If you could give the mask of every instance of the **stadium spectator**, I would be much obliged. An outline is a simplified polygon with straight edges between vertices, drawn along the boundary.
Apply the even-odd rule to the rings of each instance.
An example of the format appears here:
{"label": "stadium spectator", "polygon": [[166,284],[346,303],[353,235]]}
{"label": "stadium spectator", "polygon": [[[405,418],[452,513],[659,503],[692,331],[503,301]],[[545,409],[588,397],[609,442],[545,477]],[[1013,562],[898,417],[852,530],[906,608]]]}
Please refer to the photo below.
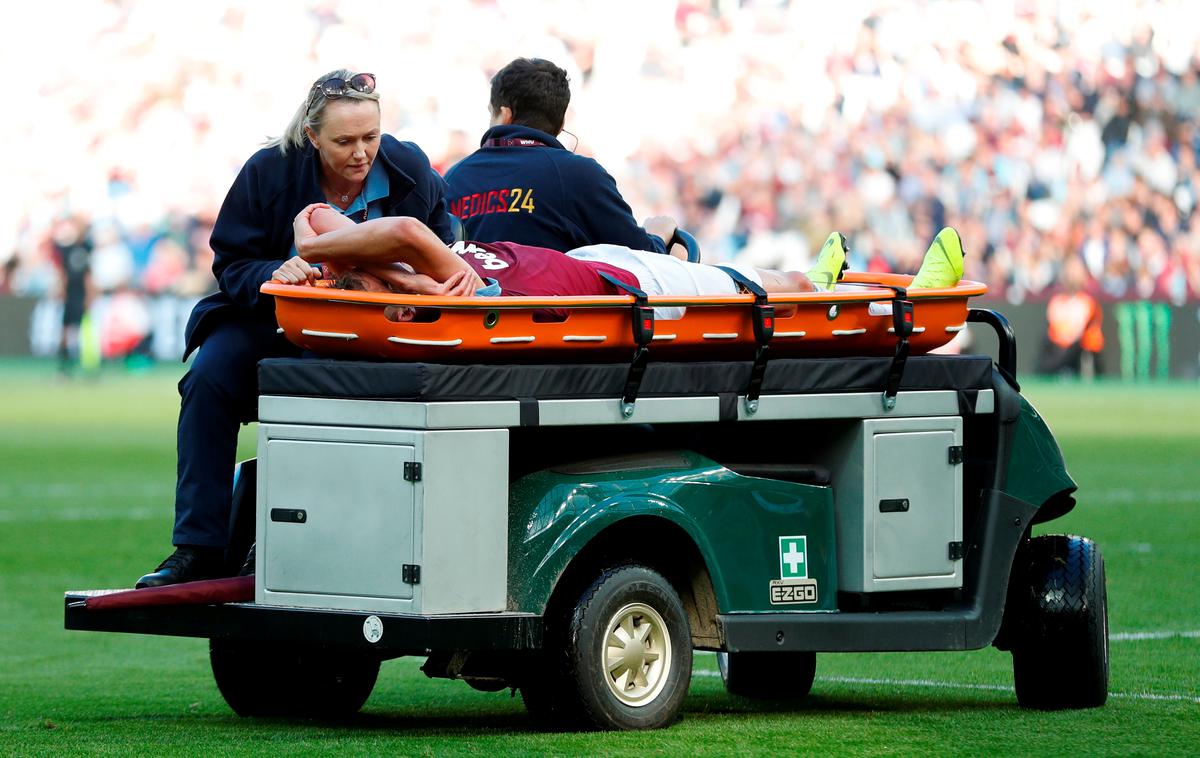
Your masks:
{"label": "stadium spectator", "polygon": [[[16,110],[4,122],[12,144],[51,139],[57,149],[0,151],[0,174],[22,178],[19,187],[0,188],[0,260],[14,294],[46,298],[58,324],[50,240],[57,217],[83,212],[95,222],[98,239],[114,229],[128,256],[132,290],[145,292],[147,233],[166,234],[179,217],[201,229],[245,158],[249,136],[267,133],[288,104],[286,84],[330,54],[381,60],[404,84],[384,106],[383,131],[418,141],[440,168],[464,158],[493,74],[512,59],[494,41],[556,61],[571,77],[570,125],[580,137],[578,152],[604,164],[638,218],[665,214],[696,234],[708,260],[804,271],[830,227],[848,231],[853,268],[912,271],[919,261],[923,241],[943,224],[958,227],[971,250],[965,276],[989,282],[992,297],[1045,302],[1065,258],[1085,255],[1090,289],[1106,309],[1116,300],[1179,304],[1200,299],[1197,263],[1200,129],[1200,33],[1191,4],[1153,0],[1114,9],[1072,2],[1010,7],[994,1],[892,5],[815,16],[801,3],[656,3],[639,5],[637,26],[603,4],[548,6],[531,15],[510,4],[445,0],[386,5],[362,15],[310,0],[280,8],[221,0],[179,8],[145,0],[80,0],[54,35],[9,39],[10,55],[55,62],[39,71],[36,107]],[[187,243],[189,267],[161,298],[187,301],[215,287],[200,244]],[[11,28],[40,28],[44,4],[10,8]],[[155,319],[155,343],[168,351],[176,321]],[[34,341],[45,355],[58,350],[58,331]],[[411,75],[438,60],[437,76]]]}
{"label": "stadium spectator", "polygon": [[13,280],[15,277],[15,272],[19,261],[15,254],[11,254],[0,268],[0,295],[11,295],[13,292]]}
{"label": "stadium spectator", "polygon": [[605,242],[663,254],[675,232],[674,220],[663,218],[647,219],[647,230],[639,227],[613,179],[597,161],[569,152],[559,140],[571,95],[567,72],[548,60],[517,58],[492,77],[490,104],[491,126],[484,134],[478,150],[452,167],[446,175],[450,211],[462,220],[466,238],[478,241],[506,241],[562,251]]}
{"label": "stadium spectator", "polygon": [[1091,377],[1100,370],[1099,357],[1104,346],[1102,327],[1103,316],[1101,308],[1095,298],[1084,289],[1087,279],[1086,267],[1080,257],[1071,257],[1066,260],[1060,277],[1061,289],[1050,298],[1047,307],[1048,330],[1039,360],[1039,372],[1046,374],[1065,374]]}
{"label": "stadium spectator", "polygon": [[219,576],[236,557],[223,555],[229,539],[232,481],[238,426],[256,418],[258,361],[264,357],[298,355],[300,351],[277,332],[272,300],[259,296],[259,289],[295,252],[292,225],[295,214],[312,202],[325,201],[356,223],[385,216],[406,215],[425,223],[442,239],[450,240],[442,181],[418,146],[381,133],[379,96],[374,75],[337,69],[322,76],[309,89],[284,133],[251,156],[232,185],[212,230],[213,268],[221,289],[198,303],[187,324],[185,356],[198,348],[197,356],[179,385],[181,404],[178,426],[178,465],[173,542],[177,549],[152,572],[138,580],[137,587],[157,586]]}

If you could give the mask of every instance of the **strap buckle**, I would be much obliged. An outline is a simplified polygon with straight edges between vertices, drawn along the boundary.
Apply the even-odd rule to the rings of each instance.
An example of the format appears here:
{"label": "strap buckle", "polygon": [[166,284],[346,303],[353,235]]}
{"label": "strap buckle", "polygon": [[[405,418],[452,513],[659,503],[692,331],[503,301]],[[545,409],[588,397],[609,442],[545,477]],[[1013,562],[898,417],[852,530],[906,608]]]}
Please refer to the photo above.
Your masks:
{"label": "strap buckle", "polygon": [[907,299],[906,289],[898,287],[894,289],[895,295],[892,301],[892,311],[893,329],[897,339],[896,351],[889,369],[882,400],[883,410],[892,411],[897,403],[897,396],[909,352],[909,339],[914,329],[914,304]]}
{"label": "strap buckle", "polygon": [[655,329],[655,317],[653,308],[640,302],[635,302],[632,315],[632,328],[634,341],[642,349],[652,341]]}

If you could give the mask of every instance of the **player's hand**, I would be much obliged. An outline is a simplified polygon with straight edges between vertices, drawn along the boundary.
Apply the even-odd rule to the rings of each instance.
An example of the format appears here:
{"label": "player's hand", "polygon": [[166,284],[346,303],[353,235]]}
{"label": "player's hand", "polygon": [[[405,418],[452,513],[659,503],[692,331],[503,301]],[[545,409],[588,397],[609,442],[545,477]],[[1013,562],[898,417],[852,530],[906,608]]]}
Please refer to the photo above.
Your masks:
{"label": "player's hand", "polygon": [[477,277],[471,271],[461,270],[452,275],[444,282],[438,285],[438,290],[435,294],[450,296],[472,296],[478,287]]}
{"label": "player's hand", "polygon": [[311,283],[320,277],[319,271],[300,257],[291,257],[272,273],[271,279],[285,284],[307,284]]}
{"label": "player's hand", "polygon": [[423,274],[395,272],[388,279],[396,290],[414,294],[442,296],[468,296],[473,295],[479,284],[472,272],[464,270],[455,273],[444,282],[439,283],[433,278]]}
{"label": "player's hand", "polygon": [[657,216],[647,218],[643,224],[644,228],[648,233],[653,234],[661,238],[665,243],[669,244],[677,228],[677,223],[673,218],[666,216]]}

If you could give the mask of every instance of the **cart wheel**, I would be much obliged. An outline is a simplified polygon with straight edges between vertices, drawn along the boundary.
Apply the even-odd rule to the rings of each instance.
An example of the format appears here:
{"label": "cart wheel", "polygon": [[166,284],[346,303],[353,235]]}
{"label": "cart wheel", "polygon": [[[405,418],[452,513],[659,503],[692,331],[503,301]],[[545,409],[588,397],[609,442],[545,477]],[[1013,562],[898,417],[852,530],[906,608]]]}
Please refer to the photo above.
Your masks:
{"label": "cart wheel", "polygon": [[541,728],[569,728],[579,724],[575,713],[564,711],[562,706],[564,694],[559,686],[560,680],[554,673],[552,668],[556,663],[547,659],[550,656],[540,656],[529,661],[541,670],[532,673],[520,685],[521,696],[526,709]]}
{"label": "cart wheel", "polygon": [[376,658],[344,650],[299,647],[257,641],[212,639],[210,643],[210,662],[218,688],[229,706],[240,716],[295,716],[317,718],[335,718],[353,715],[363,706],[375,684],[381,662]]}
{"label": "cart wheel", "polygon": [[1020,705],[1027,708],[1050,709],[1099,707],[1106,702],[1109,676],[1108,636],[1106,588],[1103,560],[1094,542],[1081,536],[1048,535],[1033,538],[1018,557],[1019,565],[1013,569],[1025,571],[1025,583],[1017,597],[1020,628],[1012,648],[1016,694]]}
{"label": "cart wheel", "polygon": [[605,570],[560,621],[549,670],[525,683],[522,688],[526,705],[535,716],[552,719],[561,725],[618,730],[649,729],[667,726],[677,718],[691,678],[692,656],[690,628],[681,601],[671,584],[659,573],[644,566],[624,565]]}
{"label": "cart wheel", "polygon": [[785,652],[752,652],[718,653],[718,668],[727,691],[735,695],[749,698],[799,700],[807,696],[811,690],[815,675],[816,653],[806,651],[789,651]]}

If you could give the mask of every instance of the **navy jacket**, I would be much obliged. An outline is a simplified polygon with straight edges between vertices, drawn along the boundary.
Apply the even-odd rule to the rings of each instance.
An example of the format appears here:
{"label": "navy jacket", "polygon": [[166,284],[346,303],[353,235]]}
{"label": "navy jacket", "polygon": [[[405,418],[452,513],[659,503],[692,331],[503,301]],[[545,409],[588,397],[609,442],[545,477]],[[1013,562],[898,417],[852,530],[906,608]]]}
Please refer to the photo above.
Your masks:
{"label": "navy jacket", "polygon": [[[504,241],[565,251],[588,245],[606,243],[660,253],[665,251],[664,240],[641,229],[618,190],[614,179],[595,160],[569,152],[551,135],[525,126],[503,125],[490,128],[481,139],[481,148],[446,172],[450,212],[463,220],[466,239],[488,242]],[[525,141],[527,145],[489,146],[489,140]]]}
{"label": "navy jacket", "polygon": [[[202,343],[215,324],[226,318],[247,318],[274,322],[274,299],[260,296],[259,288],[290,255],[293,245],[293,219],[309,203],[326,201],[319,184],[319,157],[308,142],[282,156],[277,147],[262,148],[245,163],[223,202],[209,242],[214,252],[213,272],[219,284],[219,291],[201,300],[192,311],[185,332],[185,358]],[[445,185],[419,146],[383,134],[376,159],[387,171],[390,190],[384,210],[384,216],[411,216],[419,219],[445,241],[452,242],[445,201]]]}

